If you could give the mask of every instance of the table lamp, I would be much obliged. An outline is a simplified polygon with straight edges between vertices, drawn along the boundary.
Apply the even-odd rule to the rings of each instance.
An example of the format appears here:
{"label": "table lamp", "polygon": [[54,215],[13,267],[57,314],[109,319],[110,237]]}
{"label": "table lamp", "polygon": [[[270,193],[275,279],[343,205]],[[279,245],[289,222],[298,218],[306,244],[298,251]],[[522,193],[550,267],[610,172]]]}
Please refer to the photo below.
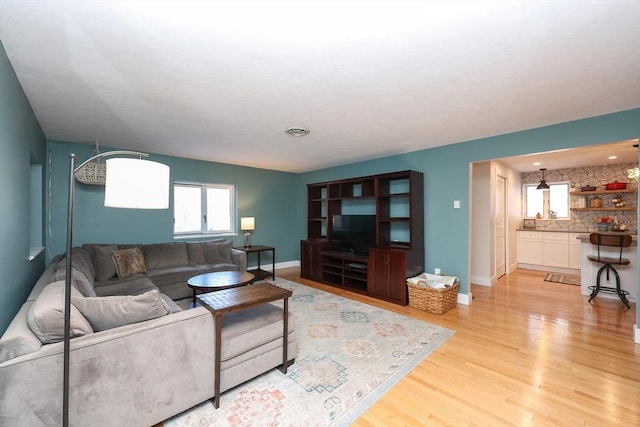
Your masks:
{"label": "table lamp", "polygon": [[251,235],[251,231],[255,230],[255,218],[253,217],[241,217],[241,230],[244,231],[245,241],[245,247],[251,247],[250,237]]}

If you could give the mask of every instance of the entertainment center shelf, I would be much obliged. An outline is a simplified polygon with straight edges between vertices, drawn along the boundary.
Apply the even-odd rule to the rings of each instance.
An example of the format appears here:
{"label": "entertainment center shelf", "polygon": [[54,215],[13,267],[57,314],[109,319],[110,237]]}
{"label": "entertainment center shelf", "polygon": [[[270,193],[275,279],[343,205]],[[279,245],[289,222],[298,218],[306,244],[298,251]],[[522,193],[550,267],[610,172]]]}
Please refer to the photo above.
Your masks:
{"label": "entertainment center shelf", "polygon": [[368,256],[347,253],[336,251],[330,251],[326,252],[322,252],[322,274],[323,282],[363,292],[366,292],[368,280]]}
{"label": "entertainment center shelf", "polygon": [[[307,240],[301,241],[301,276],[337,287],[342,287],[403,305],[407,305],[406,278],[422,273],[424,269],[424,229],[423,174],[415,171],[402,171],[312,184],[307,184]],[[351,248],[353,252],[346,251],[351,244],[359,247]]]}

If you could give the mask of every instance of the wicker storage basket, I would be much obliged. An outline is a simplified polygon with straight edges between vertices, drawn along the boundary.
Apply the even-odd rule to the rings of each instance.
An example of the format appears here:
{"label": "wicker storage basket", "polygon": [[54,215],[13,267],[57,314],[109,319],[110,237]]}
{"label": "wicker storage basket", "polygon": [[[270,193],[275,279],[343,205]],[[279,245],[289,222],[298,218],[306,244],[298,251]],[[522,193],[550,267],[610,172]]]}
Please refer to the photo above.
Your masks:
{"label": "wicker storage basket", "polygon": [[74,173],[75,179],[82,183],[92,185],[105,185],[106,179],[106,164],[99,162],[89,162],[81,168]]}
{"label": "wicker storage basket", "polygon": [[442,289],[438,289],[412,283],[408,281],[409,306],[415,308],[428,312],[438,314],[442,314],[453,308],[457,305],[457,296],[459,285],[457,280],[453,286]]}

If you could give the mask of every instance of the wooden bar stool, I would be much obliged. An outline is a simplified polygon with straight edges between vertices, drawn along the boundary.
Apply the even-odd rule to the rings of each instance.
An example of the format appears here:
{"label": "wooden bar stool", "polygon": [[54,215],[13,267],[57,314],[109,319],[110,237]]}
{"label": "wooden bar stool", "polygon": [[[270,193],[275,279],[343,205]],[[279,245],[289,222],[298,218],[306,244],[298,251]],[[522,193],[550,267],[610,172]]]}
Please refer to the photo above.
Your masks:
{"label": "wooden bar stool", "polygon": [[[621,289],[620,284],[620,277],[613,265],[630,265],[630,260],[622,257],[623,248],[631,246],[632,238],[630,235],[615,235],[595,233],[590,233],[590,244],[597,245],[597,256],[591,255],[587,255],[589,260],[603,264],[598,271],[596,285],[587,287],[592,291],[589,298],[589,302],[595,298],[599,292],[616,293],[625,305],[630,308],[629,302],[626,297],[630,292]],[[601,256],[600,251],[600,246],[615,247],[619,247],[619,253],[618,257],[613,257]],[[609,282],[610,272],[614,273],[616,280],[616,288],[601,286],[601,274],[606,271],[606,280]]]}

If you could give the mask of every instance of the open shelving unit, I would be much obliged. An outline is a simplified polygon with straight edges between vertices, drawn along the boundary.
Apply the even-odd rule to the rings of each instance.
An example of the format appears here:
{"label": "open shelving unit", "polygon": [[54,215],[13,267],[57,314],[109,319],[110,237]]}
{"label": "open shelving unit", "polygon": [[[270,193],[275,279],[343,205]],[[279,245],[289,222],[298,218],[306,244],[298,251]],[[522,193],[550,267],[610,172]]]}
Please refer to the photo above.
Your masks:
{"label": "open shelving unit", "polygon": [[[636,193],[638,188],[625,188],[627,189],[615,190],[605,190],[583,191],[574,191],[570,192],[570,196],[580,196],[585,197],[587,206],[589,196],[611,196],[611,198],[617,195],[627,193]],[[634,206],[617,207],[611,206],[603,206],[601,207],[575,207],[569,208],[573,211],[635,211],[638,209]],[[609,203],[606,200],[604,204]]]}
{"label": "open shelving unit", "polygon": [[[415,171],[401,171],[390,173],[311,184],[307,184],[307,239],[301,242],[301,276],[337,287],[342,287],[403,305],[407,305],[406,278],[422,273],[424,268],[424,229],[423,174]],[[371,214],[376,216],[376,248],[372,248],[368,256],[332,250],[329,243],[331,239],[331,219],[333,215],[358,214]]]}

